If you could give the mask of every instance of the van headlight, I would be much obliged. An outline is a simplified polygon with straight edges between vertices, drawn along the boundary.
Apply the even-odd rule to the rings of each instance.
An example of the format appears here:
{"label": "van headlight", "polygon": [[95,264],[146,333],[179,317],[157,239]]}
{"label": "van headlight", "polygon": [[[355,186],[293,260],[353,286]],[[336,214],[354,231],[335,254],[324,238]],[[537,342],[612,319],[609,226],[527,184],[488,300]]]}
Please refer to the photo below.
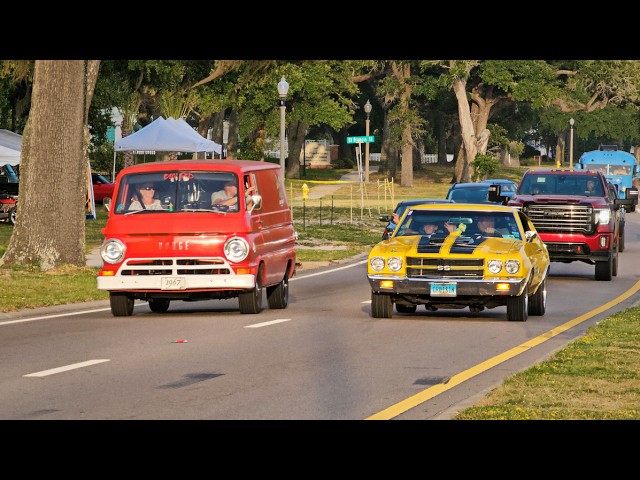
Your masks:
{"label": "van headlight", "polygon": [[100,254],[104,262],[110,264],[115,264],[120,262],[124,257],[126,250],[124,243],[117,239],[109,239],[103,243],[100,250]]}
{"label": "van headlight", "polygon": [[246,259],[249,253],[250,248],[248,242],[244,238],[240,237],[232,237],[225,242],[224,249],[224,253],[227,259],[233,262],[241,262]]}

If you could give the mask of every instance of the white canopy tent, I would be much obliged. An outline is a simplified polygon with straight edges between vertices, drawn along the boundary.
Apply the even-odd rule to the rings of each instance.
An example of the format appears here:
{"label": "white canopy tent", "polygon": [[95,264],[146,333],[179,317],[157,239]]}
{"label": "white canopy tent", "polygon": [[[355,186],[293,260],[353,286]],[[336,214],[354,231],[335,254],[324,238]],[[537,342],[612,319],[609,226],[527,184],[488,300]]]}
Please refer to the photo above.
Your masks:
{"label": "white canopy tent", "polygon": [[22,136],[21,135],[8,130],[0,129],[0,165],[10,164],[11,165],[17,165],[20,163],[21,147]]}
{"label": "white canopy tent", "polygon": [[176,120],[171,117],[164,119],[161,115],[148,125],[128,136],[115,141],[114,145],[113,176],[115,180],[116,153],[125,151],[140,152],[155,152],[159,151],[178,152],[207,152],[222,154],[222,147],[217,143],[203,137],[198,133],[182,119]]}
{"label": "white canopy tent", "polygon": [[182,119],[176,120],[172,118],[166,119],[159,117],[153,122],[131,135],[115,141],[114,151],[118,152],[127,151],[159,151],[182,152],[209,152],[221,154],[222,150],[220,145],[201,136]]}

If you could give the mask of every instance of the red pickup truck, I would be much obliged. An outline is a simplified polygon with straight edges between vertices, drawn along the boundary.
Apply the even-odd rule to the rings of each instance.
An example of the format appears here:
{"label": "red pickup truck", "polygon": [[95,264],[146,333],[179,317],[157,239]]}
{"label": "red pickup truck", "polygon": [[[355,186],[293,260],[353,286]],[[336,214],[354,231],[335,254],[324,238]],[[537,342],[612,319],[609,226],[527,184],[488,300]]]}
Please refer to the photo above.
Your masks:
{"label": "red pickup truck", "polygon": [[551,261],[568,263],[578,261],[595,265],[595,280],[608,281],[617,275],[618,263],[620,219],[622,205],[629,207],[638,202],[638,190],[634,187],[625,199],[614,198],[609,190],[605,176],[600,171],[565,169],[530,169],[523,175],[515,195],[508,201],[508,205],[521,210],[531,219],[538,233],[548,249]]}

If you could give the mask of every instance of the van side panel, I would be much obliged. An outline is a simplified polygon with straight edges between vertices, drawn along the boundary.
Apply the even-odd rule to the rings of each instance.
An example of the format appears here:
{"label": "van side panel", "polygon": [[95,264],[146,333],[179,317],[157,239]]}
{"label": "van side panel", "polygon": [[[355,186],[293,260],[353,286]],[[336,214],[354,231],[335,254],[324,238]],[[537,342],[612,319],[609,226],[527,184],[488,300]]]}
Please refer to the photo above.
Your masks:
{"label": "van side panel", "polygon": [[280,268],[274,268],[275,265],[281,265],[291,257],[291,250],[295,249],[296,237],[292,222],[292,218],[286,197],[282,195],[280,186],[281,182],[278,170],[264,170],[255,173],[257,191],[262,197],[262,208],[253,211],[252,216],[256,217],[262,236],[261,248],[259,252],[265,265],[263,281],[267,284],[278,283],[282,278],[282,272]]}

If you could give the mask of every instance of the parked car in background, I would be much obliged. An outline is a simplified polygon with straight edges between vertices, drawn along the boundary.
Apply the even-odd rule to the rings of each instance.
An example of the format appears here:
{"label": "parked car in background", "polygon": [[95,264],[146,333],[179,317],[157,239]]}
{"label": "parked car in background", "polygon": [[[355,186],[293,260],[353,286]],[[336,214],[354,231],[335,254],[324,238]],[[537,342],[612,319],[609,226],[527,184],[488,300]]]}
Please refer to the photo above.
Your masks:
{"label": "parked car in background", "polygon": [[103,203],[105,197],[112,198],[115,186],[115,184],[109,181],[107,178],[100,174],[92,173],[92,180],[94,196],[94,201],[97,203]]}
{"label": "parked car in background", "polygon": [[394,222],[394,215],[399,220],[402,216],[408,207],[422,204],[443,203],[453,203],[451,200],[431,198],[423,198],[421,199],[417,199],[403,200],[398,203],[391,215],[386,214],[384,215],[380,215],[379,220],[387,223],[382,235],[382,239],[388,239],[396,226],[396,222]]}
{"label": "parked car in background", "polygon": [[[454,204],[427,204],[410,207],[389,239],[380,241],[369,253],[367,277],[371,287],[371,314],[373,318],[392,318],[394,304],[398,313],[413,314],[422,304],[427,312],[443,309],[461,309],[467,307],[473,313],[506,305],[508,321],[526,321],[529,315],[540,316],[545,315],[547,294],[546,280],[549,272],[550,258],[546,247],[529,218],[522,211],[496,204]],[[441,226],[440,232],[427,233],[426,226]]]}
{"label": "parked car in background", "polygon": [[500,185],[500,189],[501,195],[511,198],[513,196],[517,189],[518,184],[513,181],[505,179],[488,179],[483,181],[486,183],[496,184]]}

